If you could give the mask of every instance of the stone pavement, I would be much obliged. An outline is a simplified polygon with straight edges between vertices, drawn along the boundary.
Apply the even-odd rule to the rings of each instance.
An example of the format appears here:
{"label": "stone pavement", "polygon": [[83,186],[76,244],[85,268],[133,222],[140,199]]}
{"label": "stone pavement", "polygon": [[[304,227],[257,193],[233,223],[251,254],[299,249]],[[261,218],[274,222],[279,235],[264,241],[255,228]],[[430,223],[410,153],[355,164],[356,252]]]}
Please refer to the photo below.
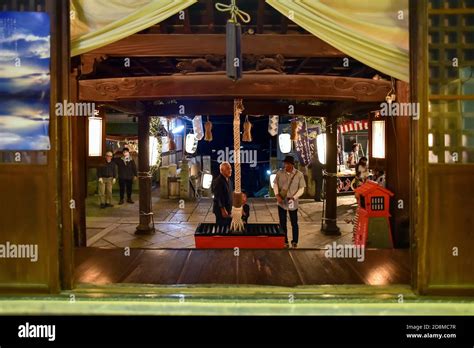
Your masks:
{"label": "stone pavement", "polygon": [[[87,216],[87,246],[106,248],[124,247],[157,249],[166,248],[194,248],[194,232],[199,222],[215,222],[215,218],[212,212],[212,199],[204,198],[198,201],[183,201],[160,199],[155,191],[152,200],[156,233],[152,235],[142,235],[138,236],[134,234],[138,221],[138,197],[134,197],[137,201],[133,204],[126,203],[121,206],[115,204],[114,208],[98,209],[98,197],[89,197],[86,202]],[[342,244],[349,244],[352,240],[352,224],[348,224],[343,220],[351,218],[356,206],[356,199],[352,196],[340,196],[338,200],[338,225],[341,230],[341,236],[336,237],[323,235],[320,231],[322,208],[322,203],[311,200],[302,200],[298,211],[300,232],[298,248],[322,249],[327,244],[335,241]],[[278,214],[275,199],[269,198],[251,199],[249,201],[251,215],[249,219],[249,223],[267,223],[278,222]],[[118,202],[118,197],[114,197],[114,201]],[[289,229],[292,224],[288,221]]]}

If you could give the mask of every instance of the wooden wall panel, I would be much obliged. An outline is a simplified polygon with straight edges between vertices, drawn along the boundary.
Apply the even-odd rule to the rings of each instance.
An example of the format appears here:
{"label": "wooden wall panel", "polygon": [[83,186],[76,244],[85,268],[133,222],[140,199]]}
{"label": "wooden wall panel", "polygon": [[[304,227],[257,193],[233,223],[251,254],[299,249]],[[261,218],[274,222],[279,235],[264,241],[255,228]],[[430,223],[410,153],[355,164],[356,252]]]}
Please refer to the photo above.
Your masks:
{"label": "wooden wall panel", "polygon": [[[470,165],[440,165],[438,166],[430,166],[429,171],[428,183],[430,198],[426,203],[429,217],[427,235],[428,248],[427,253],[428,260],[427,265],[429,287],[438,287],[471,288],[474,296],[474,257],[473,253],[474,247],[474,186],[472,182],[474,175],[474,166]],[[458,248],[459,255],[454,257],[453,252],[454,247]]]}
{"label": "wooden wall panel", "polygon": [[0,243],[31,244],[38,244],[39,258],[37,262],[21,259],[10,259],[0,258],[0,293],[43,292],[58,292],[60,288],[60,274],[59,249],[67,233],[62,234],[68,225],[67,214],[63,215],[62,196],[65,187],[69,187],[67,175],[62,175],[62,160],[65,153],[60,145],[66,130],[54,113],[56,101],[67,99],[68,88],[64,84],[62,77],[67,70],[68,60],[62,57],[69,54],[63,37],[68,35],[68,2],[58,2],[54,0],[40,0],[35,2],[28,2],[29,6],[16,7],[12,2],[0,1],[1,9],[9,11],[47,11],[51,19],[51,71],[50,134],[51,150],[47,152],[47,163],[43,165],[15,164],[0,164]]}

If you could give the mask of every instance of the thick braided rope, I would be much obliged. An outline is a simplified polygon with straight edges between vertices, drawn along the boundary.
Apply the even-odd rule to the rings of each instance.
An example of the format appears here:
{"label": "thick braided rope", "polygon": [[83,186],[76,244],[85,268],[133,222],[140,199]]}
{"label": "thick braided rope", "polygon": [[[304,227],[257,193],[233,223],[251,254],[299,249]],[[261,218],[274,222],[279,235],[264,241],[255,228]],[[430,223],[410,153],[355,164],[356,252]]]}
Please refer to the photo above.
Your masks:
{"label": "thick braided rope", "polygon": [[243,106],[242,99],[234,99],[234,117],[233,122],[234,150],[235,184],[235,193],[241,193],[241,168],[240,163],[241,165],[240,158],[240,115],[243,110]]}

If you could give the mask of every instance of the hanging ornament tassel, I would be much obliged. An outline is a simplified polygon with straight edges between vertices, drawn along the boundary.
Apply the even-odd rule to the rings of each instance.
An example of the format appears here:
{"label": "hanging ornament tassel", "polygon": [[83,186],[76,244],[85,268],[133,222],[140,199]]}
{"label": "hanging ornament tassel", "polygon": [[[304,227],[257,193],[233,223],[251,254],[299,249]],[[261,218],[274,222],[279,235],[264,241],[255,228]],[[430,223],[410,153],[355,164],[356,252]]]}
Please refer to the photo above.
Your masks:
{"label": "hanging ornament tassel", "polygon": [[251,133],[252,125],[248,119],[248,116],[246,116],[246,119],[244,123],[244,130],[242,138],[243,143],[244,142],[250,142],[252,141],[252,137]]}
{"label": "hanging ornament tassel", "polygon": [[213,140],[212,131],[212,126],[213,126],[209,119],[209,116],[207,116],[207,121],[205,124],[205,136],[204,140],[209,142]]}
{"label": "hanging ornament tassel", "polygon": [[168,134],[169,146],[168,144],[169,151],[175,151],[176,149],[176,145],[174,139],[174,135],[171,130],[170,127],[170,121],[168,118],[167,123],[168,123],[168,127],[169,131]]}
{"label": "hanging ornament tassel", "polygon": [[219,3],[215,4],[216,9],[221,12],[230,12],[231,16],[226,25],[226,75],[233,80],[239,80],[242,76],[242,67],[241,38],[241,26],[238,22],[237,17],[245,23],[249,23],[251,18],[247,13],[239,9],[236,4],[236,0],[232,0],[230,5]]}
{"label": "hanging ornament tassel", "polygon": [[169,139],[169,151],[175,151],[176,149],[176,144],[174,140],[174,135],[170,132],[168,137]]}
{"label": "hanging ornament tassel", "polygon": [[275,136],[278,134],[279,120],[279,116],[277,115],[271,115],[273,116],[269,116],[269,118],[268,131],[271,136]]}
{"label": "hanging ornament tassel", "polygon": [[293,120],[291,123],[291,140],[294,141],[298,141],[299,139],[299,134],[300,122],[296,120]]}
{"label": "hanging ornament tassel", "polygon": [[230,228],[231,231],[242,232],[244,229],[244,224],[242,218],[242,208],[243,202],[241,190],[241,178],[240,155],[240,115],[244,109],[242,99],[235,99],[234,102],[233,135],[234,145],[234,162],[235,178],[233,198],[232,217]]}

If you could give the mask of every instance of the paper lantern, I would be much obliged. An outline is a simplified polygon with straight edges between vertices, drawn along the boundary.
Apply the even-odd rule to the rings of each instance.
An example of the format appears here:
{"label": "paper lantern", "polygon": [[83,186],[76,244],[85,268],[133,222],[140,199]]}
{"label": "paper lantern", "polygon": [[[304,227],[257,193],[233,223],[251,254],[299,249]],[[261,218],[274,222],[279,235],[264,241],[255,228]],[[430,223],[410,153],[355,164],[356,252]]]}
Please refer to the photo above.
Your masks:
{"label": "paper lantern", "polygon": [[373,121],[372,124],[372,157],[375,158],[385,158],[385,121]]}
{"label": "paper lantern", "polygon": [[318,158],[320,163],[325,164],[326,164],[326,134],[318,134],[316,138],[317,150]]}
{"label": "paper lantern", "polygon": [[280,134],[278,139],[279,141],[279,147],[281,152],[285,154],[291,152],[292,147],[292,143],[290,134],[286,133],[281,133],[283,134]]}
{"label": "paper lantern", "polygon": [[193,126],[193,133],[194,133],[196,138],[198,141],[202,139],[204,136],[203,126],[202,121],[202,117],[199,115],[198,115],[194,117],[192,122]]}
{"label": "paper lantern", "polygon": [[204,173],[202,179],[202,185],[203,189],[210,189],[212,184],[213,178],[213,176],[212,175],[208,173]]}
{"label": "paper lantern", "polygon": [[156,137],[152,136],[150,136],[149,139],[149,163],[151,166],[156,165],[158,158],[158,141]]}
{"label": "paper lantern", "polygon": [[89,148],[88,150],[89,156],[102,156],[102,145],[103,127],[102,118],[98,117],[89,117],[88,121],[89,139]]}
{"label": "paper lantern", "polygon": [[192,154],[196,152],[198,144],[198,141],[195,135],[196,134],[190,133],[186,135],[186,142],[185,146],[186,152]]}

